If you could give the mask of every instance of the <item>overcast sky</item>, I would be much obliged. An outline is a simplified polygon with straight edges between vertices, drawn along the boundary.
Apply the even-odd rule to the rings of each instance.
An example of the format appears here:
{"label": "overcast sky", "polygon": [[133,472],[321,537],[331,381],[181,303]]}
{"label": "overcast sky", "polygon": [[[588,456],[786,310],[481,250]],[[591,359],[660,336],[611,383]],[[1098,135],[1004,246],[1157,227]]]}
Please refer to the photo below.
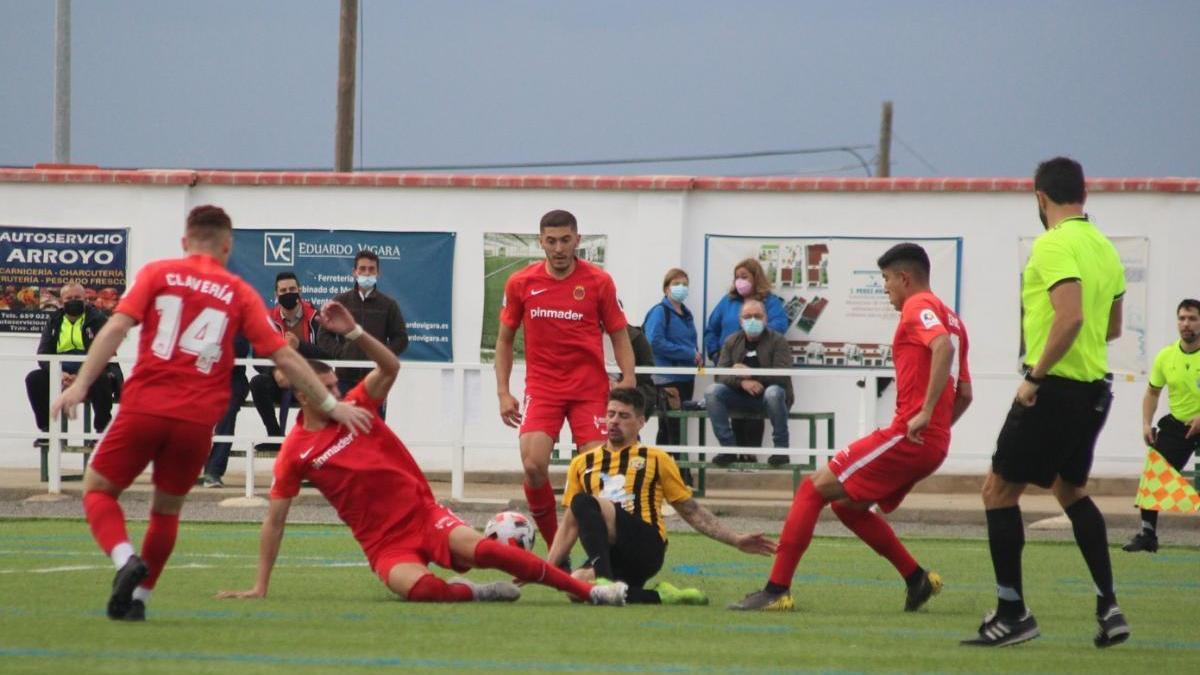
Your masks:
{"label": "overcast sky", "polygon": [[[362,0],[364,53],[359,72],[364,104],[354,163],[368,167],[632,158],[865,144],[864,158],[875,156],[881,101],[895,101],[894,175],[1029,175],[1036,161],[1060,153],[1077,157],[1091,176],[1200,175],[1200,0],[875,1],[792,2],[525,1],[483,2]],[[73,0],[73,161],[118,167],[328,167],[332,166],[339,0]],[[54,0],[0,0],[0,165],[28,165],[53,158]],[[525,170],[529,172],[613,173],[865,175],[851,154],[833,154],[687,163]]]}

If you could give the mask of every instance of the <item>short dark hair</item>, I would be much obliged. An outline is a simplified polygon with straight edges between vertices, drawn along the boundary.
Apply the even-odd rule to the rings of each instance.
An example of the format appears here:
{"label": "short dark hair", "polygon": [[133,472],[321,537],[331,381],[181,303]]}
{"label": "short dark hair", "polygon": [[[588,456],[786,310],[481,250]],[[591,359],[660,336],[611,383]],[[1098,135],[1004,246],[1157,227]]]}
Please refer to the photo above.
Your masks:
{"label": "short dark hair", "polygon": [[321,375],[334,372],[334,368],[325,362],[317,359],[306,359],[308,364],[317,375]]}
{"label": "short dark hair", "polygon": [[1182,300],[1177,307],[1176,314],[1185,309],[1190,309],[1200,313],[1200,300],[1188,298]]}
{"label": "short dark hair", "polygon": [[275,288],[277,289],[280,282],[284,280],[293,280],[297,282],[297,285],[299,285],[298,279],[295,273],[291,271],[285,271],[277,274],[275,278]]}
{"label": "short dark hair", "polygon": [[556,209],[546,213],[541,219],[539,227],[539,231],[543,231],[548,228],[559,227],[570,227],[573,232],[577,230],[577,222],[575,216],[566,210]]}
{"label": "short dark hair", "polygon": [[1034,190],[1047,194],[1048,198],[1056,204],[1075,204],[1084,202],[1086,195],[1085,178],[1081,164],[1073,159],[1059,156],[1039,163],[1034,178]]}
{"label": "short dark hair", "polygon": [[896,266],[903,266],[920,273],[923,279],[928,279],[931,267],[927,252],[917,244],[909,242],[903,242],[892,247],[877,259],[877,264],[880,270]]}
{"label": "short dark hair", "polygon": [[608,401],[614,401],[629,405],[634,408],[636,414],[640,416],[644,416],[646,403],[643,395],[636,388],[621,387],[610,389]]}
{"label": "short dark hair", "polygon": [[365,259],[373,261],[378,268],[379,264],[379,258],[374,252],[368,249],[363,249],[357,253],[354,259],[354,265],[357,267],[359,260]]}
{"label": "short dark hair", "polygon": [[229,216],[222,208],[212,205],[203,205],[193,208],[189,213],[186,220],[185,234],[189,238],[199,241],[210,242],[214,241],[221,236],[232,232],[232,222]]}

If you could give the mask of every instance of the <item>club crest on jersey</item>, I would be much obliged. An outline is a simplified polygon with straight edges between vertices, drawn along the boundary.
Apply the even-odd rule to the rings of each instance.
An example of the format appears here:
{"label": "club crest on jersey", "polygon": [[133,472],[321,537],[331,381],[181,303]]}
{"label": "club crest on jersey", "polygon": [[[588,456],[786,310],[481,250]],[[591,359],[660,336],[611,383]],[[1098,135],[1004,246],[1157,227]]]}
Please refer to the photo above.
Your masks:
{"label": "club crest on jersey", "polygon": [[630,460],[630,466],[635,470],[641,470],[645,468],[646,464],[646,460],[641,457],[635,457]]}
{"label": "club crest on jersey", "polygon": [[577,285],[573,290],[573,298],[577,301],[582,301],[585,297],[585,288],[581,285]]}
{"label": "club crest on jersey", "polygon": [[936,325],[940,325],[940,322],[935,313],[930,309],[925,309],[920,312],[919,316],[924,328],[929,329]]}

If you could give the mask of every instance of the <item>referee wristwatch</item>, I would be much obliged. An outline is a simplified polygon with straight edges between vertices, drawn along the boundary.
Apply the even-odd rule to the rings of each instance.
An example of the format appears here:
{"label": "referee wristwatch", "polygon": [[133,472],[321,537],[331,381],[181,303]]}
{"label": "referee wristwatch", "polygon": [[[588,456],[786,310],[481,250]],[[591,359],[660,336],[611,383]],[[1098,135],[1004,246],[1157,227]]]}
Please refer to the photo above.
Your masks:
{"label": "referee wristwatch", "polygon": [[1027,370],[1024,375],[1024,380],[1037,386],[1042,385],[1045,381],[1045,376],[1041,377],[1036,377],[1032,374],[1032,370]]}

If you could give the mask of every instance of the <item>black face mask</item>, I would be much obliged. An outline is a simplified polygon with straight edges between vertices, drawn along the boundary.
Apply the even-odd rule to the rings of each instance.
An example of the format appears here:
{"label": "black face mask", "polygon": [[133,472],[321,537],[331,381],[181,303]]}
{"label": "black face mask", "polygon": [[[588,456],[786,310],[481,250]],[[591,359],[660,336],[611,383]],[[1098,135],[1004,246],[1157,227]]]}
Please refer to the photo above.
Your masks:
{"label": "black face mask", "polygon": [[281,306],[288,310],[292,310],[300,303],[300,294],[297,292],[293,292],[289,293],[285,293],[278,296],[278,301]]}
{"label": "black face mask", "polygon": [[84,311],[85,304],[83,300],[69,300],[64,303],[63,309],[67,315],[76,316],[81,315]]}

